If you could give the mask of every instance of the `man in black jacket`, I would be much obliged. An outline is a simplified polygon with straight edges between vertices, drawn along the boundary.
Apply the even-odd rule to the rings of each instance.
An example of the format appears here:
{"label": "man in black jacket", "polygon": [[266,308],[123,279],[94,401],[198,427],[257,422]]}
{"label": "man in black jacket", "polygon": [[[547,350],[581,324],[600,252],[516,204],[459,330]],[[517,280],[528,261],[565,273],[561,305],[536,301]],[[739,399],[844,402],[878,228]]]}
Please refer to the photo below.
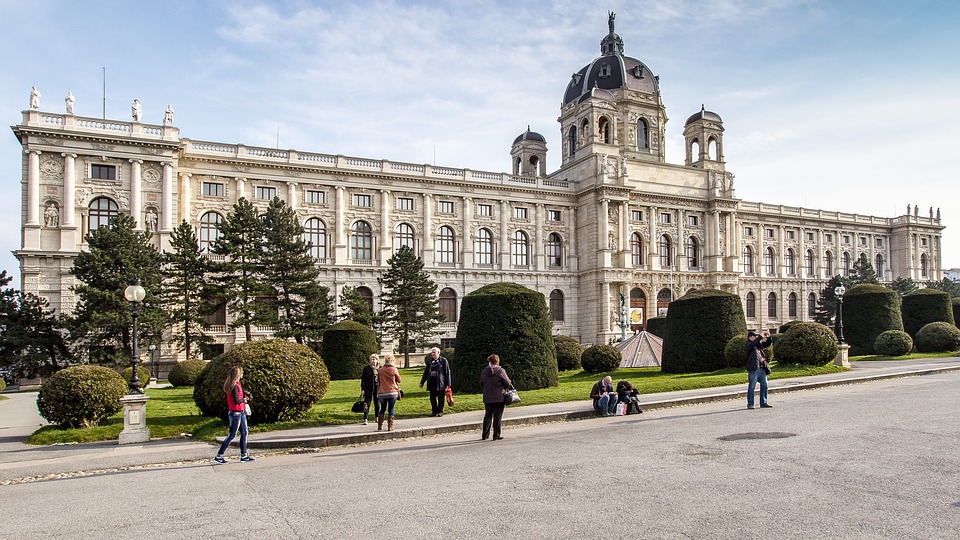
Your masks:
{"label": "man in black jacket", "polygon": [[443,415],[444,402],[447,387],[451,384],[451,375],[448,361],[445,357],[441,356],[439,348],[433,347],[431,350],[431,358],[427,360],[423,374],[420,383],[420,388],[424,388],[424,383],[427,383],[432,407],[431,417],[438,417]]}
{"label": "man in black jacket", "polygon": [[760,386],[760,408],[769,408],[773,407],[768,402],[768,395],[767,374],[768,364],[763,349],[770,346],[772,342],[769,332],[764,332],[763,341],[755,331],[750,330],[748,334],[746,344],[746,366],[748,375],[747,409],[754,409],[754,390],[759,380]]}

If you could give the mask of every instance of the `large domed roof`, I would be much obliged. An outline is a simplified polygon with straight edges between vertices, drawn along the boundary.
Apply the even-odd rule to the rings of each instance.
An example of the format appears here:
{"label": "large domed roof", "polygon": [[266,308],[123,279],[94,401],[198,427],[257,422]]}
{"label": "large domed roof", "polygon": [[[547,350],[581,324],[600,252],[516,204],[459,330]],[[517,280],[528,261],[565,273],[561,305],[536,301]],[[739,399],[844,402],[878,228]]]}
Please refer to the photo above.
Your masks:
{"label": "large domed roof", "polygon": [[565,92],[563,100],[564,105],[574,101],[578,102],[590,97],[594,88],[605,90],[626,89],[653,94],[659,94],[659,83],[657,78],[645,64],[639,60],[623,55],[623,40],[614,30],[614,13],[609,14],[609,32],[601,42],[601,56],[572,75]]}

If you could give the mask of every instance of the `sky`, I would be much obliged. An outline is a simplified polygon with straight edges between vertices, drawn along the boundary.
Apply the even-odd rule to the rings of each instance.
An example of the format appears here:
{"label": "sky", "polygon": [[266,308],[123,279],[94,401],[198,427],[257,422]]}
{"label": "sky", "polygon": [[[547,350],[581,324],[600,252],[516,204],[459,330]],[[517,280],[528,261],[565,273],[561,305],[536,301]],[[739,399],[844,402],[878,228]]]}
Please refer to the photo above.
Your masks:
{"label": "sky", "polygon": [[[134,97],[143,103],[143,123],[161,124],[165,107],[172,104],[182,136],[193,140],[232,143],[497,172],[510,171],[510,144],[529,127],[547,137],[547,171],[559,169],[562,147],[557,118],[568,77],[600,55],[599,42],[607,33],[607,10],[616,12],[616,31],[624,40],[625,54],[643,61],[658,77],[668,117],[666,156],[668,163],[683,164],[683,122],[703,106],[723,117],[725,166],[736,175],[737,196],[743,200],[886,217],[902,216],[908,204],[943,213],[943,268],[960,267],[960,214],[955,162],[960,142],[960,1],[872,0],[690,0],[426,1],[87,1],[0,0],[0,48],[4,75],[0,78],[0,113],[9,127],[21,122],[33,84],[42,92],[41,110],[60,113],[68,90],[75,96],[78,116],[101,117],[105,106],[107,118],[128,121]],[[20,247],[21,147],[11,131],[0,139],[0,267],[19,278],[18,263],[12,252]]]}

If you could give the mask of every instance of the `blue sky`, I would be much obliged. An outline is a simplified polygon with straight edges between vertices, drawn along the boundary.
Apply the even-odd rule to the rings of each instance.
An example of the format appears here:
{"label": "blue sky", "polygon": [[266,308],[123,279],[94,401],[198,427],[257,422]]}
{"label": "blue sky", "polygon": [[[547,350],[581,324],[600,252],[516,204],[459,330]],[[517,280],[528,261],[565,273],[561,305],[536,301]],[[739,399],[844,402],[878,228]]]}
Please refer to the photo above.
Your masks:
{"label": "blue sky", "polygon": [[[275,147],[281,148],[491,171],[509,171],[509,144],[529,126],[547,137],[549,171],[560,164],[559,106],[569,75],[599,55],[599,41],[607,33],[607,10],[615,11],[627,54],[644,62],[659,78],[667,115],[667,161],[683,162],[682,123],[702,105],[724,118],[726,167],[736,174],[737,195],[744,200],[890,217],[904,213],[908,204],[942,209],[944,268],[960,267],[960,225],[955,166],[960,120],[960,3],[954,1],[664,0],[590,2],[436,1],[275,2],[235,1],[173,2],[0,0],[0,44],[5,74],[0,80],[0,111],[8,126],[19,123],[33,84],[42,91],[41,109],[61,113],[67,90],[75,94],[77,115],[100,117],[103,105],[103,71],[106,67],[106,117],[129,121],[131,100],[141,99],[144,123],[160,123],[167,103],[173,105],[181,134],[190,139]],[[12,132],[0,138],[0,185],[6,204],[0,206],[0,268],[19,274],[11,252],[19,247],[21,150]]]}

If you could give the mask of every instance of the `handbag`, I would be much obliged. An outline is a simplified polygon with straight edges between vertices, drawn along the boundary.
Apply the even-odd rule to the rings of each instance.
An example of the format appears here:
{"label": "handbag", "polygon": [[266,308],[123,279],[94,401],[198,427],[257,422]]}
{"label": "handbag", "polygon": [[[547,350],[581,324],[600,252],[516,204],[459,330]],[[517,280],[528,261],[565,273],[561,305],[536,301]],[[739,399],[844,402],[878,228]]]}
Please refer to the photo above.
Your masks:
{"label": "handbag", "polygon": [[404,396],[404,391],[398,385],[397,394],[397,399],[398,401],[402,399]]}
{"label": "handbag", "polygon": [[454,405],[454,400],[453,396],[452,389],[449,385],[446,389],[446,399],[448,406],[453,407]]}
{"label": "handbag", "polygon": [[365,407],[365,402],[362,396],[354,402],[350,410],[355,413],[360,413],[364,411]]}
{"label": "handbag", "polygon": [[245,415],[249,417],[250,416],[252,415],[252,409],[249,403],[245,403],[245,407],[244,411]]}
{"label": "handbag", "polygon": [[772,370],[771,369],[768,362],[763,362],[762,364],[762,368],[764,371],[766,375],[770,375]]}
{"label": "handbag", "polygon": [[520,396],[515,388],[512,387],[508,389],[505,389],[503,394],[504,398],[504,405],[510,405],[521,402]]}

